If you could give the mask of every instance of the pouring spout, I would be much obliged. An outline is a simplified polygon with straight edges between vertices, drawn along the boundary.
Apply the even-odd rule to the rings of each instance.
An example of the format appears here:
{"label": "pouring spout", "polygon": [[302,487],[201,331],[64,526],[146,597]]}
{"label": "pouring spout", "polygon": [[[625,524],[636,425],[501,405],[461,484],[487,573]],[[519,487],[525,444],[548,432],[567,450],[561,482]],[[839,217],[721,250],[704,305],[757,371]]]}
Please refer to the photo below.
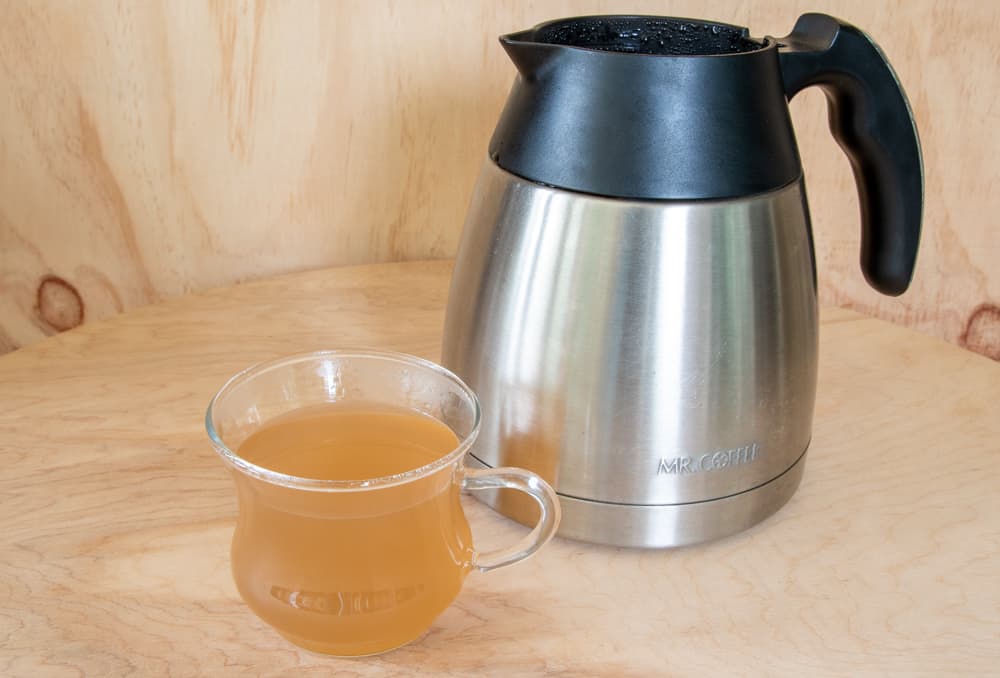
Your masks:
{"label": "pouring spout", "polygon": [[534,29],[527,30],[500,36],[499,41],[520,74],[527,79],[532,79],[538,76],[543,67],[553,59],[557,53],[563,49],[562,46],[536,41]]}

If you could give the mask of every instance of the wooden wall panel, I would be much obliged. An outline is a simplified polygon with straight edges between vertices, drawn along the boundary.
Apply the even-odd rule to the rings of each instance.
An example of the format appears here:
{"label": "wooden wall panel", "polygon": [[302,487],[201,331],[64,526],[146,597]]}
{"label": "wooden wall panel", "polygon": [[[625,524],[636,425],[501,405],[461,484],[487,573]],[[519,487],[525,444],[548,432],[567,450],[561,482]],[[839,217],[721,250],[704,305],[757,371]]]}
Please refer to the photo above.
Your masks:
{"label": "wooden wall panel", "polygon": [[997,31],[1000,3],[917,0],[771,0],[767,2],[678,0],[488,0],[227,2],[0,0],[0,352],[70,327],[171,295],[287,271],[350,263],[453,256],[473,182],[514,73],[495,36],[566,14],[621,12],[701,16],[750,26],[754,34],[785,35],[802,11],[828,11],[867,29],[888,53],[911,97],[925,149],[927,203],[924,240],[913,289],[898,300],[880,297],[866,287],[858,269],[858,208],[849,165],[826,130],[825,101],[819,92],[804,92],[792,105],[806,170],[816,235],[823,302],[846,305],[924,330],[1000,359],[1000,252],[995,223],[998,204],[989,191],[999,177],[996,127],[1000,117]]}

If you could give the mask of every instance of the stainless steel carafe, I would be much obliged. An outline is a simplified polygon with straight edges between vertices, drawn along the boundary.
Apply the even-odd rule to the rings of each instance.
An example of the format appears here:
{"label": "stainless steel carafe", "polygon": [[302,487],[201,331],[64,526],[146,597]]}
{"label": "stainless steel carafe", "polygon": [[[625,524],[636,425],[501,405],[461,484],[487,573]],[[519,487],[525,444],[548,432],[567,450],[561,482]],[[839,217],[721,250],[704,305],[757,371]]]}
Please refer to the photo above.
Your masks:
{"label": "stainless steel carafe", "polygon": [[[922,205],[922,169],[917,133],[904,93],[880,50],[864,33],[829,16],[804,15],[785,39],[751,38],[745,28],[687,19],[607,16],[559,20],[500,38],[519,71],[472,199],[451,285],[442,360],[476,390],[482,402],[482,428],[469,463],[484,466],[520,465],[540,473],[558,490],[563,507],[562,536],[607,544],[652,547],[683,545],[729,535],[763,520],[787,502],[799,484],[811,435],[817,371],[817,288],[809,215],[786,101],[804,86],[820,85],[830,98],[832,131],[853,163],[862,205],[862,270],[876,290],[899,295],[909,284],[918,245]],[[529,508],[498,492],[487,501],[509,515],[527,522]]]}

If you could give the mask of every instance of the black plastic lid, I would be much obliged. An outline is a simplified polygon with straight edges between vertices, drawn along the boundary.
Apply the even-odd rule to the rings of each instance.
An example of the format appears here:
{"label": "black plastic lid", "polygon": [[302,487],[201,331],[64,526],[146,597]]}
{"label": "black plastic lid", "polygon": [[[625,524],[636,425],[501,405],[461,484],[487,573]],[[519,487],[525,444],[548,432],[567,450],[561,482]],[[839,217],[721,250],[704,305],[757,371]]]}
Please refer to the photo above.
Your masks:
{"label": "black plastic lid", "polygon": [[556,20],[499,39],[520,72],[490,143],[490,155],[502,168],[535,182],[598,195],[637,199],[722,199],[765,192],[788,184],[801,175],[779,64],[777,45],[772,39],[750,39],[747,29],[719,23],[647,16],[598,16]]}

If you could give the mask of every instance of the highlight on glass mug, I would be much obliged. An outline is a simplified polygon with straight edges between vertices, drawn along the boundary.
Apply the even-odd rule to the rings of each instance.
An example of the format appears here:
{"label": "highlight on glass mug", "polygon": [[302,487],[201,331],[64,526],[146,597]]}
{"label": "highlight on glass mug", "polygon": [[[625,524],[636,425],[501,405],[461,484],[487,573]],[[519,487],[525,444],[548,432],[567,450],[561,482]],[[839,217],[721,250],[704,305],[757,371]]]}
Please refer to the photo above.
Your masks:
{"label": "highlight on glass mug", "polygon": [[[466,469],[462,460],[479,433],[480,411],[476,394],[448,369],[412,355],[368,350],[343,350],[299,354],[256,365],[232,377],[213,398],[206,413],[206,429],[216,451],[231,470],[238,494],[239,516],[232,542],[231,565],[238,592],[253,612],[291,642],[312,651],[341,656],[358,656],[388,651],[418,638],[456,597],[470,570],[486,571],[518,562],[534,553],[554,535],[561,517],[554,490],[534,473],[520,468]],[[494,490],[502,487],[524,492],[537,502],[540,519],[529,534],[509,548],[483,553],[476,550],[459,498],[461,490]]]}

